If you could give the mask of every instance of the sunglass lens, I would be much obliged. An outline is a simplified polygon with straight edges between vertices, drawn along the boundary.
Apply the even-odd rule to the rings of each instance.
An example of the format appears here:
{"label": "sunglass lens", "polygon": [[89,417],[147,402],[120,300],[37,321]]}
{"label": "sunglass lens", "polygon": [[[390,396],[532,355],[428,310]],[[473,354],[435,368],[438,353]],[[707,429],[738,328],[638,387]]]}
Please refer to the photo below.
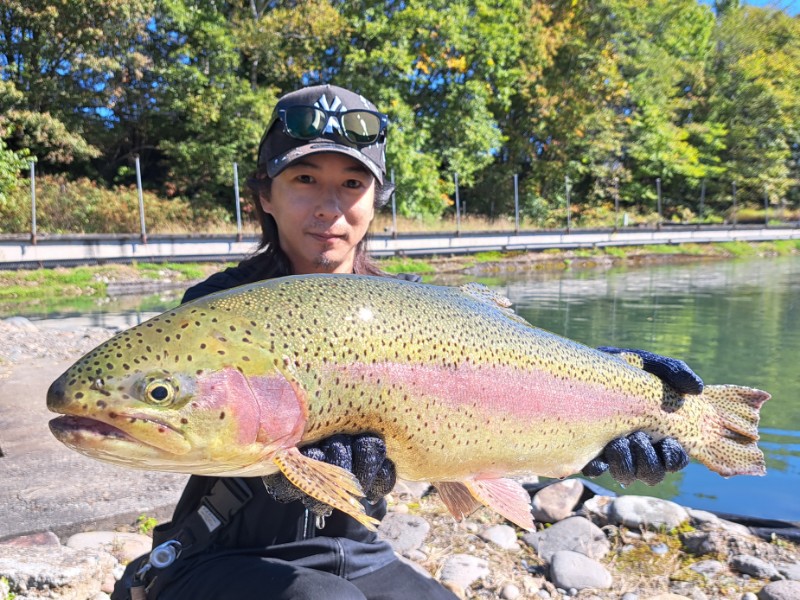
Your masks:
{"label": "sunglass lens", "polygon": [[378,139],[381,132],[381,122],[379,116],[371,112],[356,110],[344,112],[341,121],[345,137],[351,141],[360,144],[369,144],[374,143]]}
{"label": "sunglass lens", "polygon": [[324,131],[326,120],[326,113],[313,107],[298,106],[287,109],[285,113],[285,125],[288,133],[295,138],[304,139],[311,139],[320,135]]}

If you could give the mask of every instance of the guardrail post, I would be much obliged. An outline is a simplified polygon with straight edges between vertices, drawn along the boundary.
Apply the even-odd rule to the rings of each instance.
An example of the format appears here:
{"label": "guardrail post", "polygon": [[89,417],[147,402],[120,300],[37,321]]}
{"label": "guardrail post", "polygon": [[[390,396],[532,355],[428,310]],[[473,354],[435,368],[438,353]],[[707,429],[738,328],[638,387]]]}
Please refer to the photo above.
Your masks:
{"label": "guardrail post", "polygon": [[733,225],[734,229],[738,224],[737,205],[737,192],[736,183],[734,180],[732,183],[732,189],[733,211]]}
{"label": "guardrail post", "polygon": [[457,172],[454,173],[455,193],[456,221],[456,236],[460,237],[461,233],[460,226],[460,208],[459,193],[458,176]]}
{"label": "guardrail post", "polygon": [[143,244],[147,244],[147,238],[145,220],[144,204],[143,199],[142,185],[140,163],[140,159],[138,153],[135,156],[135,161],[137,184],[139,207],[140,225],[141,235],[140,239]]}
{"label": "guardrail post", "polygon": [[702,220],[704,216],[704,206],[705,202],[706,184],[705,179],[703,179],[701,183],[701,193],[700,198],[699,215]]}
{"label": "guardrail post", "polygon": [[518,181],[518,174],[514,174],[513,178],[514,188],[514,196],[515,218],[515,234],[519,234],[519,204]]}
{"label": "guardrail post", "polygon": [[615,176],[614,181],[614,192],[615,214],[615,221],[614,230],[617,231],[619,227],[619,178]]}
{"label": "guardrail post", "polygon": [[662,221],[662,201],[661,182],[661,178],[656,178],[657,198],[657,210],[658,216],[657,229],[660,229]]}
{"label": "guardrail post", "polygon": [[395,172],[393,168],[391,171],[391,182],[393,186],[391,197],[392,223],[392,238],[395,239],[398,237],[397,224],[396,196],[394,187],[395,181]]}
{"label": "guardrail post", "polygon": [[764,219],[765,227],[769,226],[768,212],[769,204],[769,195],[767,190],[765,188],[764,195],[764,203],[765,215]]}
{"label": "guardrail post", "polygon": [[569,177],[565,175],[565,184],[566,206],[566,230],[569,234],[571,227],[571,212],[570,201],[571,203],[570,192]]}
{"label": "guardrail post", "polygon": [[31,244],[36,246],[37,240],[36,204],[35,170],[35,161],[31,160],[30,163],[30,175],[31,197]]}
{"label": "guardrail post", "polygon": [[237,162],[233,162],[235,206],[237,223],[237,242],[241,242],[243,238],[242,233],[241,210],[238,171],[238,166]]}

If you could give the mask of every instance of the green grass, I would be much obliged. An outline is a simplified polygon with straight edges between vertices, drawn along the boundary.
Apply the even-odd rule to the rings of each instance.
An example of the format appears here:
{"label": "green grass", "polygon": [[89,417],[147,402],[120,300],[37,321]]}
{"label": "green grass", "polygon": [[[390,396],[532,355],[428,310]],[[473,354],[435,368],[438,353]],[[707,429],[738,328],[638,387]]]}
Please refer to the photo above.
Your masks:
{"label": "green grass", "polygon": [[[133,264],[143,277],[155,279],[159,279],[164,271],[169,271],[179,273],[187,280],[193,280],[203,278],[206,272],[197,264],[187,263],[135,263]],[[232,265],[235,263],[230,263],[220,266],[220,270]]]}
{"label": "green grass", "polygon": [[722,250],[737,258],[751,257],[756,256],[758,252],[755,245],[739,241],[732,242],[723,242],[718,245]]}
{"label": "green grass", "polygon": [[405,257],[391,257],[393,258],[381,259],[378,263],[379,267],[385,272],[394,274],[401,273],[431,273],[435,272],[435,268],[429,263],[422,260]]}

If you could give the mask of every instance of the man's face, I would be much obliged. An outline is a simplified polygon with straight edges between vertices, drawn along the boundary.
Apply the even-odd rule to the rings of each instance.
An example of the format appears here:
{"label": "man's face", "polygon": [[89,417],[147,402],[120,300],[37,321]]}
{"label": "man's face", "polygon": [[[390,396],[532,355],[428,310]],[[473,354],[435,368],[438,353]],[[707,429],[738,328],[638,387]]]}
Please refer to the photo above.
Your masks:
{"label": "man's face", "polygon": [[269,199],[262,197],[261,203],[265,212],[272,215],[277,223],[281,248],[289,259],[294,274],[325,273],[352,273],[356,246],[366,234],[374,214],[375,178],[361,163],[347,156],[333,153],[321,153],[301,158],[290,165],[273,180]]}

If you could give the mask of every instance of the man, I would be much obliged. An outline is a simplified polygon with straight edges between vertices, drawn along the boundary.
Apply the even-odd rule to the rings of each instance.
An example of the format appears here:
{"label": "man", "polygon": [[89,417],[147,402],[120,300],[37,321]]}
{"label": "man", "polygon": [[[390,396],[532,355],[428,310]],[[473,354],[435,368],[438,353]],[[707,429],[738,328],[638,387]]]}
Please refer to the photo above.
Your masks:
{"label": "man", "polygon": [[[268,477],[232,479],[192,476],[175,510],[172,522],[156,528],[154,543],[179,540],[183,550],[174,562],[141,570],[141,562],[131,566],[113,598],[127,598],[124,582],[139,569],[138,585],[148,588],[148,597],[166,599],[287,599],[396,600],[412,598],[451,599],[456,596],[397,559],[390,546],[350,517],[338,511],[321,520],[326,508],[297,490],[280,474]],[[249,181],[262,228],[260,251],[236,267],[214,275],[186,292],[184,302],[247,283],[293,274],[352,273],[385,276],[366,255],[365,239],[376,209],[387,202],[393,187],[386,179],[384,152],[388,119],[363,97],[342,88],[326,85],[300,89],[281,98],[259,147],[257,171]],[[301,449],[306,455],[344,467],[356,474],[366,492],[366,513],[380,520],[387,510],[383,497],[395,484],[395,472],[381,439],[370,435],[341,436]],[[665,471],[685,467],[686,454],[670,439],[655,446],[641,432],[610,443],[604,456],[587,465],[587,474],[596,475],[611,467],[612,474],[624,483],[638,477],[653,482],[663,479]],[[681,362],[640,352],[647,367],[675,369],[675,373],[656,373],[673,385],[688,377],[696,385],[703,385]]]}

